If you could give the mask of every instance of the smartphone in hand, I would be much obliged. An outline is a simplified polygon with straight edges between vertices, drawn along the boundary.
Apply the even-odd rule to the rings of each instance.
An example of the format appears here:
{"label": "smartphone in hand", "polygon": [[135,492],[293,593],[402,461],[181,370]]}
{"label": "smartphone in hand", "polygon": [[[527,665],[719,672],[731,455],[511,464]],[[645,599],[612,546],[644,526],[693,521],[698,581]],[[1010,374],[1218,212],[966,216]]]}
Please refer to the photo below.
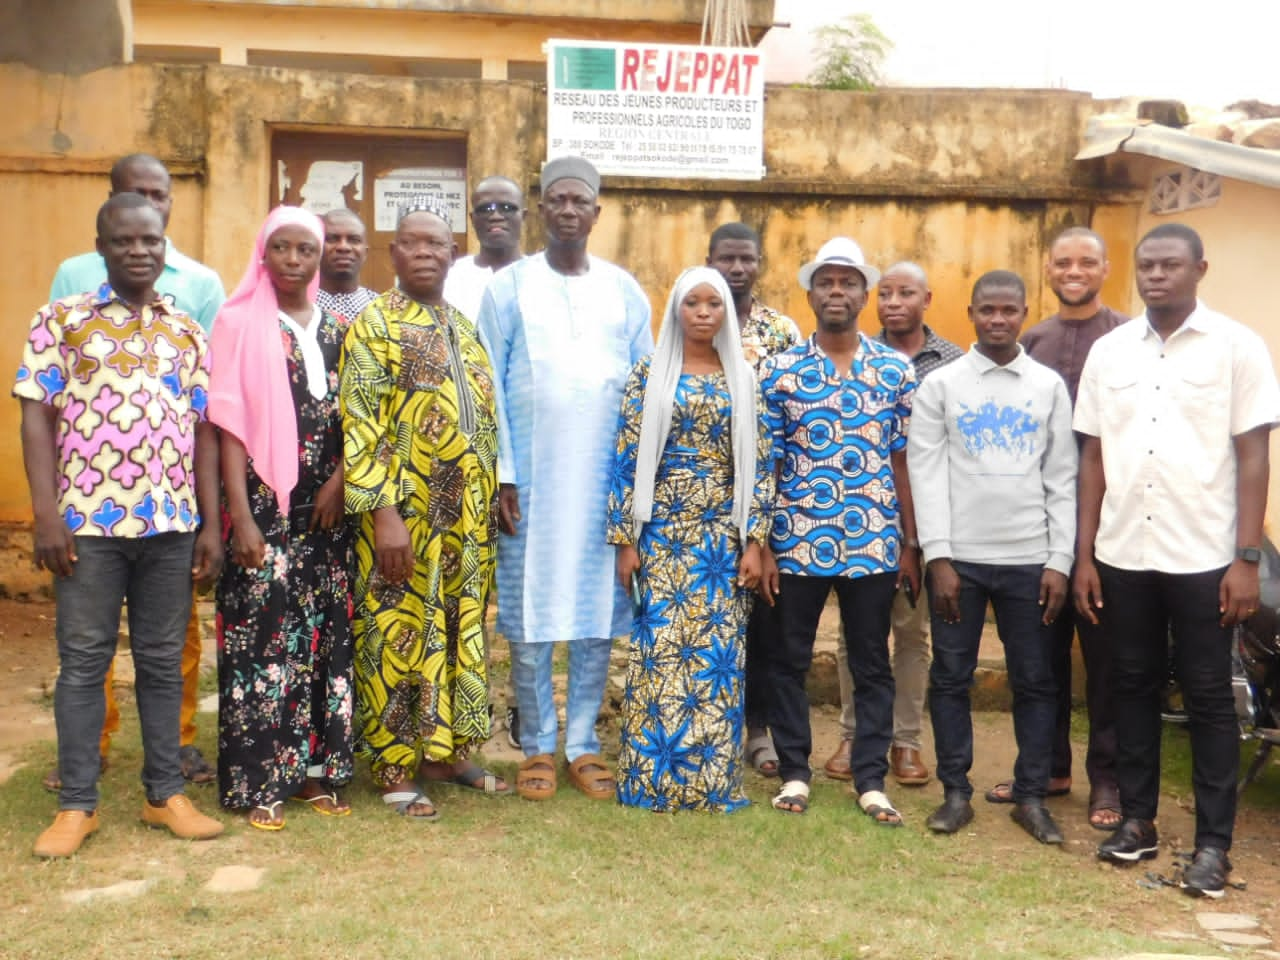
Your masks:
{"label": "smartphone in hand", "polygon": [[630,594],[634,609],[638,612],[641,607],[642,603],[642,594],[640,588],[638,576],[638,572],[632,572],[630,580]]}

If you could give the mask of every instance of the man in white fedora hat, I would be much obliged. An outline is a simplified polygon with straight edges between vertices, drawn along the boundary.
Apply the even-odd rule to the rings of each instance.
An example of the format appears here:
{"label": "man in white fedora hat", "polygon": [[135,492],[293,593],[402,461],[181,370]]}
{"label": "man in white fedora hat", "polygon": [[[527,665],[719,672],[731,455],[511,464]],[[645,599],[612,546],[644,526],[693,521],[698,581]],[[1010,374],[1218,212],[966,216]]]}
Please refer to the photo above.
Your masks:
{"label": "man in white fedora hat", "polygon": [[773,690],[770,719],[783,785],[772,805],[783,812],[803,813],[808,804],[812,742],[805,682],[819,618],[830,591],[836,590],[855,687],[856,730],[850,765],[860,808],[878,824],[899,827],[903,820],[883,792],[893,727],[894,683],[888,648],[891,609],[897,585],[905,582],[919,596],[919,560],[906,463],[906,433],[916,379],[910,360],[857,330],[857,319],[880,275],[853,240],[839,236],[823,245],[814,260],[801,268],[798,275],[816,319],[816,332],[809,340],[768,360],[760,378],[780,469],[774,524],[761,587],[765,600],[778,605],[781,633],[769,656]]}

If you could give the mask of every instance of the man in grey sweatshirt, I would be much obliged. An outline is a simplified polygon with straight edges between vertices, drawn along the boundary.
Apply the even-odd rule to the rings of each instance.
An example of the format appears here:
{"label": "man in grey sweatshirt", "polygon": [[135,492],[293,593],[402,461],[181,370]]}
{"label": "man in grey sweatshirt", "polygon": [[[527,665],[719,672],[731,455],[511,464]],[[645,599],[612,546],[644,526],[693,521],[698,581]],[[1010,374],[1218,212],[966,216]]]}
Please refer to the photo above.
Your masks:
{"label": "man in grey sweatshirt", "polygon": [[933,832],[954,833],[973,819],[969,774],[973,752],[970,691],[988,601],[993,606],[1008,668],[1018,755],[1014,770],[1012,818],[1041,843],[1063,843],[1062,833],[1043,804],[1050,774],[1056,693],[1051,663],[1052,625],[1065,602],[1074,549],[1077,454],[1071,427],[1071,403],[1059,374],[1031,359],[1017,342],[1027,312],[1025,286],[1015,273],[995,270],[978,278],[968,310],[978,340],[968,354],[927,378],[917,393],[907,442],[918,534],[927,568],[934,646],[929,699],[938,767],[945,800],[927,822]]}

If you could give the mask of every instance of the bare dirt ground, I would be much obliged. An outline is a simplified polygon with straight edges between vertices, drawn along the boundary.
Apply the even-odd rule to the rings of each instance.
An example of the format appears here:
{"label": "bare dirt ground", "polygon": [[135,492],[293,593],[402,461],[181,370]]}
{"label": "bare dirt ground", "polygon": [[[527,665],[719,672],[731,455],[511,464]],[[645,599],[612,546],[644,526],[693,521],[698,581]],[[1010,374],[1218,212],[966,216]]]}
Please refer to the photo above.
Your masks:
{"label": "bare dirt ground", "polygon": [[[0,787],[22,763],[47,764],[55,758],[52,692],[57,664],[52,603],[0,600]],[[1233,880],[1246,882],[1247,890],[1232,892],[1219,908],[1255,915],[1269,934],[1280,937],[1280,765],[1272,764],[1243,800],[1237,822]],[[1011,723],[1006,712],[975,713],[977,746],[973,778],[976,789],[977,827],[1016,857],[1016,851],[1030,841],[1007,820],[1007,809],[981,802],[981,791],[1010,772],[1014,755]],[[1167,784],[1160,811],[1160,830],[1165,846],[1158,861],[1126,872],[1117,871],[1109,887],[1117,893],[1115,908],[1123,910],[1124,891],[1145,883],[1148,868],[1166,874],[1171,870],[1169,850],[1189,850],[1193,844],[1194,824],[1189,782]],[[1068,837],[1064,853],[1077,867],[1114,872],[1093,859],[1093,848],[1104,835],[1090,828],[1086,820],[1088,791],[1082,768],[1082,747],[1077,743],[1077,782],[1070,796],[1049,801]],[[942,798],[937,782],[915,790],[890,786],[890,793],[907,815],[909,824],[919,827],[928,811]],[[814,708],[814,766],[816,771],[838,743],[837,709],[831,705]],[[484,751],[491,760],[514,763],[520,759],[500,730]],[[1157,932],[1169,928],[1170,912],[1160,911],[1158,915],[1134,917],[1134,927]],[[122,709],[132,711],[131,669],[118,665]],[[1169,906],[1181,911],[1193,903],[1170,892]],[[206,666],[212,665],[212,644],[206,644]],[[932,744],[925,742],[926,759],[932,760]],[[495,659],[506,655],[495,646]],[[820,771],[815,780],[825,781]]]}

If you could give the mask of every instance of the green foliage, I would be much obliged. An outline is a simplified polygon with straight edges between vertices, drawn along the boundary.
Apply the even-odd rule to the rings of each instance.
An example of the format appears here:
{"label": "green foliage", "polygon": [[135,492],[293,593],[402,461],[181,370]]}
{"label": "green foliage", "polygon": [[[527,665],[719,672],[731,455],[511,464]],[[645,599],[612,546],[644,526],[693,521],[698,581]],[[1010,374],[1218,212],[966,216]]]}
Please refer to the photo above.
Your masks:
{"label": "green foliage", "polygon": [[876,25],[867,13],[851,14],[839,22],[822,26],[814,31],[815,41],[814,53],[816,64],[808,79],[813,86],[832,89],[867,91],[874,90],[881,77],[881,65],[894,44]]}

